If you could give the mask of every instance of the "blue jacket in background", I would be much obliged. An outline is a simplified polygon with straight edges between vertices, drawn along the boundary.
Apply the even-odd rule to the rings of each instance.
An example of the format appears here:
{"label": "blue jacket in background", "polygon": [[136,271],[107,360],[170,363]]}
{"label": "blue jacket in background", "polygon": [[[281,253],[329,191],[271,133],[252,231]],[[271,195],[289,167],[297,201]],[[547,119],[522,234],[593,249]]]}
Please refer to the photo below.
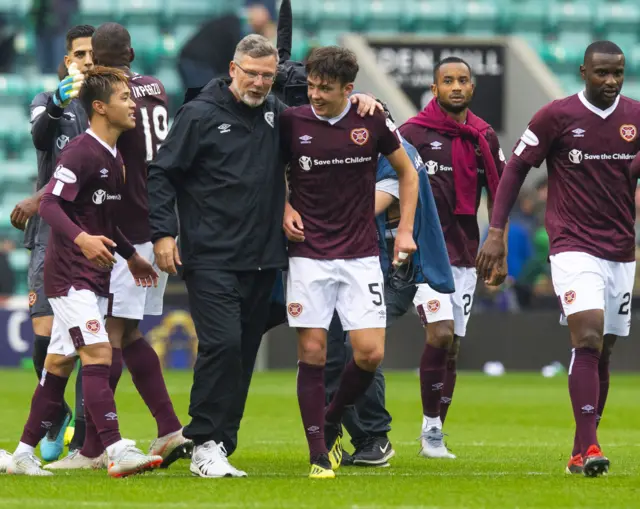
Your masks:
{"label": "blue jacket in background", "polygon": [[[410,158],[413,162],[419,176],[419,200],[414,223],[414,239],[418,248],[417,252],[413,256],[413,264],[417,267],[415,284],[426,283],[437,292],[448,294],[454,293],[455,289],[454,280],[445,241],[427,172],[423,162],[417,150],[406,140],[402,139],[402,143]],[[376,221],[380,250],[381,267],[385,274],[389,271],[391,260],[387,250],[386,235],[386,212],[376,217]],[[378,161],[376,181],[391,179],[397,180],[397,175],[386,157],[380,156]]]}

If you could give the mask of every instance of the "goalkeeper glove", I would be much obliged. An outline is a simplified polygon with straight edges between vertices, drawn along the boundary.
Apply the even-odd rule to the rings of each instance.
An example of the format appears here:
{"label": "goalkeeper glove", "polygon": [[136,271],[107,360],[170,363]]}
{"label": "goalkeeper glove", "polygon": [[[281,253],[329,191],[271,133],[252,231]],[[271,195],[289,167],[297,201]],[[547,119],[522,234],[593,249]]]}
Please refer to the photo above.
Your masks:
{"label": "goalkeeper glove", "polygon": [[53,101],[55,105],[61,108],[65,108],[78,94],[84,79],[84,75],[79,72],[75,63],[69,67],[69,75],[60,82],[53,96]]}

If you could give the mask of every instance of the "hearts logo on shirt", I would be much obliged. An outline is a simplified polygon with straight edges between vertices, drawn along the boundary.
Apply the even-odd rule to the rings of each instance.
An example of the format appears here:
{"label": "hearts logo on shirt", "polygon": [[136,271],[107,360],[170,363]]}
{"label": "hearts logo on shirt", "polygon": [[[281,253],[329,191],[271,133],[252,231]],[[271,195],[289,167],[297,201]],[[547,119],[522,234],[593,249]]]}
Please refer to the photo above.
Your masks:
{"label": "hearts logo on shirt", "polygon": [[637,136],[637,129],[635,125],[629,124],[625,124],[620,127],[620,134],[623,139],[628,142],[631,142],[635,140]]}
{"label": "hearts logo on shirt", "polygon": [[366,144],[369,138],[369,131],[365,128],[358,128],[352,130],[350,135],[353,142],[360,146],[362,146]]}

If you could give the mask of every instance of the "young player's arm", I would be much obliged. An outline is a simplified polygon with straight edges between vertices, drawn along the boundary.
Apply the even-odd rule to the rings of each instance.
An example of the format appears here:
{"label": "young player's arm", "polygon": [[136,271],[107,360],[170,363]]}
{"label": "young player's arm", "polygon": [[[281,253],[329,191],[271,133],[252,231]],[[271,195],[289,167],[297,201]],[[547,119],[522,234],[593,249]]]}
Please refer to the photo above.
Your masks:
{"label": "young player's arm", "polygon": [[200,144],[202,111],[197,110],[199,106],[196,100],[183,106],[176,116],[175,120],[155,159],[149,163],[148,172],[149,216],[152,242],[154,243],[154,252],[158,265],[161,270],[170,274],[177,274],[176,265],[182,265],[175,239],[178,234],[178,222],[175,211],[177,188],[183,181],[185,175],[191,167],[197,156]]}
{"label": "young player's arm", "polygon": [[[411,160],[402,145],[394,151],[386,156],[389,162],[398,175],[399,189],[400,213],[400,221],[396,238],[394,258],[394,263],[400,263],[417,249],[413,236],[415,215],[418,198],[419,181],[417,173]],[[395,140],[395,135],[392,134]]]}
{"label": "young player's arm", "polygon": [[290,110],[289,112],[283,111],[279,117],[280,145],[281,157],[285,165],[285,209],[283,219],[283,230],[289,241],[296,242],[304,242],[304,226],[301,216],[291,205],[289,201],[289,184],[287,176],[287,171],[290,167],[289,165],[292,158],[290,143],[293,117]]}
{"label": "young player's arm", "polygon": [[[94,236],[85,232],[69,218],[62,206],[63,202],[74,202],[83,184],[84,173],[81,164],[68,164],[73,162],[71,157],[66,158],[63,156],[60,160],[60,164],[46,187],[40,205],[40,215],[50,226],[55,232],[66,237],[80,247],[84,256],[97,266],[104,268],[110,268],[116,262],[108,247],[115,247],[114,241],[104,236]],[[74,166],[74,171],[63,165]]]}
{"label": "young player's arm", "polygon": [[517,199],[520,190],[531,167],[538,167],[545,159],[559,130],[559,124],[553,110],[553,102],[536,113],[515,147],[513,154],[506,166],[499,184],[490,220],[490,226],[487,238],[478,255],[476,262],[478,276],[485,280],[491,280],[493,274],[506,255],[505,240],[505,229],[509,214]]}

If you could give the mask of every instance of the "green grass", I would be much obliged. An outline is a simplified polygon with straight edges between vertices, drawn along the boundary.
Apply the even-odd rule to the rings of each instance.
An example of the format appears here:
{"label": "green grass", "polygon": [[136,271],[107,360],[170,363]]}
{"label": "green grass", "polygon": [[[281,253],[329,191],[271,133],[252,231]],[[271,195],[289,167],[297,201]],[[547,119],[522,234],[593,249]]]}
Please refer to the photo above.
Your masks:
{"label": "green grass", "polygon": [[[390,469],[342,468],[335,481],[310,481],[306,476],[308,469],[306,447],[297,405],[294,372],[259,373],[255,376],[240,437],[240,446],[231,463],[248,472],[249,478],[212,480],[191,477],[186,460],[173,465],[170,469],[121,480],[109,479],[104,472],[61,473],[51,478],[0,477],[0,508],[36,509],[61,507],[143,509],[257,508],[317,508],[338,509],[401,508],[405,509],[556,508],[640,508],[640,483],[638,457],[640,442],[640,376],[614,376],[600,436],[605,452],[612,461],[612,471],[607,478],[591,479],[565,476],[563,471],[572,446],[573,430],[565,377],[546,379],[536,374],[490,378],[476,374],[461,374],[446,427],[449,445],[458,456],[457,461],[426,460],[417,456],[421,414],[417,376],[412,373],[389,373],[387,403],[394,418],[391,439],[397,454]],[[13,450],[21,433],[35,381],[31,371],[0,371],[0,448]],[[125,372],[116,397],[123,434],[146,449],[155,435],[155,425]],[[168,372],[167,380],[177,411],[186,424],[191,375],[187,372]]]}

